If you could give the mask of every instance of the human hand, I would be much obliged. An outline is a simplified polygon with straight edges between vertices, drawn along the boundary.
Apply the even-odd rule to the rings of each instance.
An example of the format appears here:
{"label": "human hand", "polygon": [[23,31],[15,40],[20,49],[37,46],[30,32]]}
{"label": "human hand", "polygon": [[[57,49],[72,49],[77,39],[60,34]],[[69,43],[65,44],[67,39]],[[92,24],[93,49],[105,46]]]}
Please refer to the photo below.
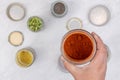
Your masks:
{"label": "human hand", "polygon": [[103,42],[99,36],[93,32],[92,34],[96,41],[97,45],[97,49],[96,54],[94,58],[90,63],[90,64],[87,65],[81,68],[77,67],[76,66],[72,64],[67,61],[62,57],[61,58],[65,67],[72,75],[75,79],[76,80],[105,80],[106,71],[107,65],[107,49]]}

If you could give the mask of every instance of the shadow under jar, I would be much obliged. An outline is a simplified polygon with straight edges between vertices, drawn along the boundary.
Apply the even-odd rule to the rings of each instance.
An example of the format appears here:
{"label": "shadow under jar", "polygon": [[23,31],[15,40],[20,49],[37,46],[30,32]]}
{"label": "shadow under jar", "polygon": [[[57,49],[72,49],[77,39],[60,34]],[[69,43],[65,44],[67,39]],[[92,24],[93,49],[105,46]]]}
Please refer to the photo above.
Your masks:
{"label": "shadow under jar", "polygon": [[69,62],[74,64],[79,65],[87,63],[91,61],[95,55],[96,51],[96,42],[92,35],[87,31],[80,29],[74,29],[76,30],[72,30],[65,34],[65,36],[63,38],[61,45],[62,56]]}

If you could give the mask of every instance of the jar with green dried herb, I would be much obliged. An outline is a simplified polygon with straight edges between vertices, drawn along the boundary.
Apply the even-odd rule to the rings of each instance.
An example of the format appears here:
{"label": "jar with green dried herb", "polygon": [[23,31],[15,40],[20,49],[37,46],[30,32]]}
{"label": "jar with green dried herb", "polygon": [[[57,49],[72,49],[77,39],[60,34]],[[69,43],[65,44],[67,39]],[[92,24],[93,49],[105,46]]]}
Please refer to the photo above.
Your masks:
{"label": "jar with green dried herb", "polygon": [[28,25],[28,27],[31,31],[36,32],[40,31],[43,26],[43,20],[40,18],[36,16],[31,17],[29,18],[27,23]]}

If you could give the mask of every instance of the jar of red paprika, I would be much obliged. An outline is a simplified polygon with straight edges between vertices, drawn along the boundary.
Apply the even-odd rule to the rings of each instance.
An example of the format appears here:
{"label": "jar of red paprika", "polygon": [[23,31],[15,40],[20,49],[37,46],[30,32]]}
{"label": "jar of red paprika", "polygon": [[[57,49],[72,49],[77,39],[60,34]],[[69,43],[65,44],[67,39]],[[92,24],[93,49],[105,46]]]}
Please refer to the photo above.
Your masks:
{"label": "jar of red paprika", "polygon": [[65,34],[62,41],[61,45],[61,49],[62,55],[64,58],[65,59],[71,63],[80,65],[83,64],[90,62],[94,57],[96,52],[96,42],[94,38],[88,31],[81,29],[75,29],[73,30],[72,30]]}

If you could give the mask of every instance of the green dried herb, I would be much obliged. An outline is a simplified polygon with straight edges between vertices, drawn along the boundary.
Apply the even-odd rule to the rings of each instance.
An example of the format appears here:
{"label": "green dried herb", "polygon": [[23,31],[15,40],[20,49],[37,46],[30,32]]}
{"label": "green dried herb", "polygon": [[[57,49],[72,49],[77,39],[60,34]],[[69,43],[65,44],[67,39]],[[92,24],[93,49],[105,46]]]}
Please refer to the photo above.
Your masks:
{"label": "green dried herb", "polygon": [[42,27],[43,26],[43,22],[42,19],[36,16],[32,16],[34,17],[30,17],[28,20],[28,26],[31,31],[35,32],[39,31]]}

